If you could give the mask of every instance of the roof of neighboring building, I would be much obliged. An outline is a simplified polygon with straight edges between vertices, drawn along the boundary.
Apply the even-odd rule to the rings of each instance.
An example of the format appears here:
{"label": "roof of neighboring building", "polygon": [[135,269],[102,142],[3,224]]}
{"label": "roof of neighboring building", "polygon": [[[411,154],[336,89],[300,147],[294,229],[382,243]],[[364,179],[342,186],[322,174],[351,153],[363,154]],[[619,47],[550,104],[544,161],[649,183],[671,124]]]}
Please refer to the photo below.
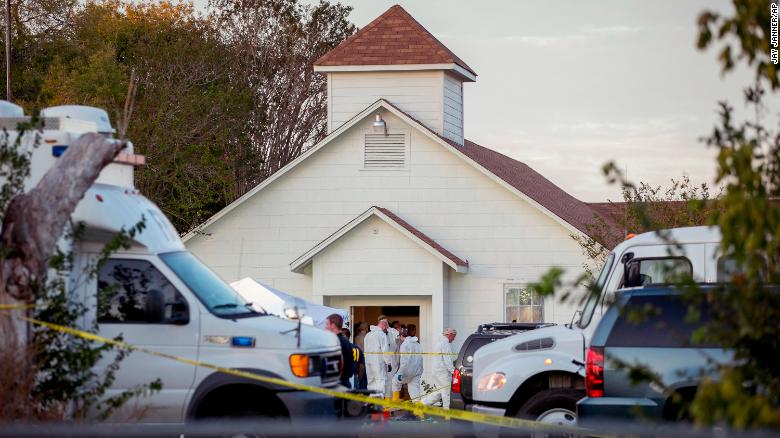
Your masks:
{"label": "roof of neighboring building", "polygon": [[477,75],[470,67],[429,32],[406,11],[400,5],[395,5],[315,62],[314,66],[381,65],[440,64],[456,64],[471,73]]}
{"label": "roof of neighboring building", "polygon": [[625,204],[624,202],[597,202],[595,203],[588,203],[587,205],[595,212],[600,216],[604,218],[616,218],[621,216],[624,214]]}
{"label": "roof of neighboring building", "polygon": [[466,272],[468,268],[468,262],[456,256],[424,233],[407,222],[386,208],[373,206],[343,226],[309,250],[300,256],[290,264],[292,272],[300,272],[309,264],[316,255],[370,217],[378,217],[401,232],[437,257],[458,272]]}
{"label": "roof of neighboring building", "polygon": [[[605,218],[619,218],[625,215],[628,203],[624,202],[614,202],[611,201],[607,202],[587,203],[591,208],[601,216]],[[651,207],[660,207],[662,206],[669,210],[678,211],[689,209],[689,200],[660,200],[656,201],[645,202],[644,204]],[[697,225],[702,225],[705,223],[703,222]],[[635,204],[640,204],[640,202],[635,202]]]}

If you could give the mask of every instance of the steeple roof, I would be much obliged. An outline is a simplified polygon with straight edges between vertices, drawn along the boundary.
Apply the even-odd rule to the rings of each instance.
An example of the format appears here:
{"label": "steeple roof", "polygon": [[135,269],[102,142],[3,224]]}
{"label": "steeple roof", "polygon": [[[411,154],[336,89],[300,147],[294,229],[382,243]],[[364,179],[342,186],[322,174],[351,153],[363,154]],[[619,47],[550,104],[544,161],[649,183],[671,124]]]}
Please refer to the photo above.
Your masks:
{"label": "steeple roof", "polygon": [[435,64],[454,64],[474,75],[477,75],[468,65],[431,34],[404,9],[400,5],[395,5],[329,52],[317,60],[313,65],[321,67],[342,66],[418,65]]}

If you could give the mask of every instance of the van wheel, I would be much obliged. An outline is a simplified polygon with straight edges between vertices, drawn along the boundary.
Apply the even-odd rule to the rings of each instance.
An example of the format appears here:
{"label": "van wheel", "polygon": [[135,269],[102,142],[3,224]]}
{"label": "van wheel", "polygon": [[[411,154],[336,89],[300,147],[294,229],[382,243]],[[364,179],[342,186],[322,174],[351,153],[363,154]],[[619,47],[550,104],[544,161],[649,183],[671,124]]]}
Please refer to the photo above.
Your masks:
{"label": "van wheel", "polygon": [[[228,426],[231,422],[254,421],[283,421],[288,418],[287,414],[281,401],[273,394],[263,389],[246,385],[229,385],[217,389],[209,393],[199,404],[193,419],[197,421],[224,421]],[[267,432],[250,430],[246,433],[220,435],[220,438],[267,438]]]}
{"label": "van wheel", "polygon": [[[545,425],[554,426],[563,426],[573,427],[577,426],[576,403],[584,396],[583,392],[572,389],[554,389],[540,392],[531,397],[519,410],[517,417],[524,419],[536,421]],[[564,436],[579,436],[575,434],[542,432],[533,433],[533,437]]]}

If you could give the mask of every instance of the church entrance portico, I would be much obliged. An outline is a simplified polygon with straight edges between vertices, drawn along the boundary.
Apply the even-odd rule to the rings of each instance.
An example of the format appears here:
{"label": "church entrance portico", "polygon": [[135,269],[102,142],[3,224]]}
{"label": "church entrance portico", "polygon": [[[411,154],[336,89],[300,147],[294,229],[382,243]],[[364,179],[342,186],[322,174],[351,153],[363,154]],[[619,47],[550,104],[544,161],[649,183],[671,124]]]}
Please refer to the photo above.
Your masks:
{"label": "church entrance portico", "polygon": [[[363,323],[367,326],[376,324],[378,316],[384,314],[391,323],[396,320],[404,324],[411,323],[417,325],[417,335],[423,351],[430,352],[438,338],[438,330],[434,330],[432,326],[432,301],[431,296],[401,296],[385,295],[375,296],[366,295],[362,296],[324,296],[323,304],[332,307],[350,310],[352,325],[353,339],[356,334],[355,329],[357,323]],[[428,372],[431,368],[429,356],[423,356],[423,363],[424,370],[423,379],[427,376]]]}

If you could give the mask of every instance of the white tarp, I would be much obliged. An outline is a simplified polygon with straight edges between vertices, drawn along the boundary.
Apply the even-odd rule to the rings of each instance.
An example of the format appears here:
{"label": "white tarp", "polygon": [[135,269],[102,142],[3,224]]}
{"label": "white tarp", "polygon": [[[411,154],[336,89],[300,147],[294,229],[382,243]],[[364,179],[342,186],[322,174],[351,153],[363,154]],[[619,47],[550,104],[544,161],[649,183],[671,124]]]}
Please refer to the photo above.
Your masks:
{"label": "white tarp", "polygon": [[290,313],[296,306],[304,315],[302,322],[311,324],[323,328],[326,317],[335,313],[341,315],[345,322],[348,322],[349,315],[348,311],[311,303],[282,291],[256,281],[249,277],[230,283],[232,288],[255,308],[259,311],[263,311],[284,318],[289,318]]}

